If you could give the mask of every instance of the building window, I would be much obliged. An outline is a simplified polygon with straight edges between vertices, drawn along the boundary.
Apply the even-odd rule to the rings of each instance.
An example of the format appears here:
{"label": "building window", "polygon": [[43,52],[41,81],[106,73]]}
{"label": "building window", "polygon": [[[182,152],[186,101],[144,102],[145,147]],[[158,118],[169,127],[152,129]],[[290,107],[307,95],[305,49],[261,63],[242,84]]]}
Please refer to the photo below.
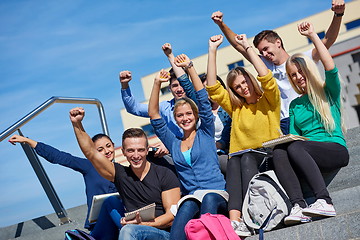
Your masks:
{"label": "building window", "polygon": [[360,67],[360,52],[358,52],[356,53],[351,55],[354,63],[356,63],[356,61],[359,65]]}
{"label": "building window", "polygon": [[345,24],[347,30],[348,30],[359,27],[360,25],[360,17],[359,19],[349,22]]}
{"label": "building window", "polygon": [[[323,31],[316,34],[318,35],[320,39],[323,39],[325,36],[325,31]],[[308,37],[307,40],[308,38],[308,43],[311,44],[312,42]]]}
{"label": "building window", "polygon": [[237,67],[243,67],[244,66],[244,62],[245,61],[241,60],[240,61],[229,64],[228,65],[228,69],[231,70]]}
{"label": "building window", "polygon": [[155,134],[154,130],[151,124],[146,124],[148,125],[145,125],[141,127],[144,131],[148,137],[154,136]]}

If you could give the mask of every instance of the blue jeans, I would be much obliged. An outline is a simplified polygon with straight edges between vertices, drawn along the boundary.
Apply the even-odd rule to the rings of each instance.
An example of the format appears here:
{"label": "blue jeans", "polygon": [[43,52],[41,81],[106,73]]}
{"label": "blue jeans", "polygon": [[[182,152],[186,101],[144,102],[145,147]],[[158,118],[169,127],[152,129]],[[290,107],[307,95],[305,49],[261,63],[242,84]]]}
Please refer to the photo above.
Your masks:
{"label": "blue jeans", "polygon": [[104,201],[100,211],[98,219],[95,226],[91,232],[91,236],[98,240],[111,240],[116,239],[119,233],[119,229],[123,226],[120,225],[120,220],[124,215],[125,210],[121,199],[115,196],[110,196]]}
{"label": "blue jeans", "polygon": [[173,223],[171,228],[170,239],[186,240],[186,235],[184,229],[188,221],[194,218],[198,218],[202,214],[209,213],[213,214],[222,213],[226,213],[227,209],[227,202],[223,197],[216,193],[207,193],[204,197],[201,203],[196,200],[192,199],[185,200],[181,205],[176,215]]}
{"label": "blue jeans", "polygon": [[129,224],[127,225],[126,225],[121,228],[118,240],[166,240],[170,239],[170,233],[164,230],[163,230],[153,227],[142,225]]}

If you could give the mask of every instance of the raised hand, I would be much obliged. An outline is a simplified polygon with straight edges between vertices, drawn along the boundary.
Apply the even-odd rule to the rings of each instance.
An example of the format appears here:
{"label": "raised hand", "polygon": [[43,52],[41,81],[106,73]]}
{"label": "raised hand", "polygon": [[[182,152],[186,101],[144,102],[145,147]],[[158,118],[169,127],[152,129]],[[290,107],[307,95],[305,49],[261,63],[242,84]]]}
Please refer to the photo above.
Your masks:
{"label": "raised hand", "polygon": [[119,74],[120,83],[129,83],[127,82],[131,81],[132,77],[131,72],[126,70],[125,71],[121,71]]}
{"label": "raised hand", "polygon": [[168,56],[172,54],[172,48],[170,43],[166,43],[162,45],[162,49],[165,55]]}
{"label": "raised hand", "polygon": [[187,55],[183,54],[179,54],[181,55],[176,56],[174,62],[176,66],[181,67],[186,67],[190,64],[191,60],[189,59]]}
{"label": "raised hand", "polygon": [[157,75],[155,78],[155,81],[157,81],[161,83],[169,81],[170,77],[170,73],[169,72],[164,70],[163,68]]}
{"label": "raised hand", "polygon": [[246,34],[239,34],[235,36],[235,41],[239,44],[245,49],[247,49],[250,45],[247,38]]}
{"label": "raised hand", "polygon": [[78,107],[71,109],[69,113],[70,119],[72,123],[78,123],[82,121],[85,115],[85,110],[81,107]]}
{"label": "raised hand", "polygon": [[334,11],[335,14],[343,14],[345,10],[345,4],[344,0],[333,0],[332,3],[332,5],[331,10]]}
{"label": "raised hand", "polygon": [[212,48],[218,48],[221,44],[223,41],[223,37],[220,33],[220,35],[215,35],[211,37],[210,36],[209,43],[209,47]]}
{"label": "raised hand", "polygon": [[308,37],[312,34],[314,33],[314,28],[312,24],[308,22],[303,22],[298,25],[298,30],[301,35]]}
{"label": "raised hand", "polygon": [[214,22],[215,24],[220,25],[223,21],[223,13],[219,11],[215,11],[217,12],[212,13],[211,18]]}

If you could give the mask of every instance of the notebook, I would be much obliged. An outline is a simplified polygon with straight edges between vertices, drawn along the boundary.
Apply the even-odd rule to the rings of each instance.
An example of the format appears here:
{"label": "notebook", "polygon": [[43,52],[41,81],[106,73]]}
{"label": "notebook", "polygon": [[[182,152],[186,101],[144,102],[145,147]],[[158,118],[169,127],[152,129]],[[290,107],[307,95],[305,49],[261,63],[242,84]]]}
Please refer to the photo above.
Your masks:
{"label": "notebook", "polygon": [[241,150],[236,152],[230,153],[229,156],[230,157],[237,155],[239,155],[250,152],[262,154],[267,155],[267,153],[265,152],[253,149],[244,149],[246,150]]}
{"label": "notebook", "polygon": [[305,141],[310,139],[302,136],[290,134],[286,134],[288,135],[281,136],[278,138],[264,142],[263,142],[262,146],[265,147],[270,147],[272,148],[277,145],[293,141],[298,140],[300,140]]}
{"label": "notebook", "polygon": [[89,215],[89,222],[92,223],[96,222],[101,209],[103,203],[105,199],[111,196],[119,196],[119,193],[117,192],[115,193],[110,193],[106,194],[94,195],[93,198],[91,207]]}
{"label": "notebook", "polygon": [[135,210],[134,211],[125,213],[125,220],[127,221],[131,220],[135,218],[137,212],[141,213],[140,214],[141,220],[146,222],[147,221],[151,221],[155,219],[155,209],[156,205],[157,204],[153,203],[139,209]]}

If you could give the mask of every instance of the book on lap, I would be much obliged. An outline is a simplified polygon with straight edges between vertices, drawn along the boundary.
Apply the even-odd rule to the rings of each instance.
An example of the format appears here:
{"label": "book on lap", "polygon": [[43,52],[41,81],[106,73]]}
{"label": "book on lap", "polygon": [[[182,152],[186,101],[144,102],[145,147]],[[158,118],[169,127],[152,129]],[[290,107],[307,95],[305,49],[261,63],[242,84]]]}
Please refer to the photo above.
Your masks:
{"label": "book on lap", "polygon": [[110,193],[106,194],[94,195],[93,198],[91,207],[89,215],[89,222],[92,223],[96,222],[101,209],[103,203],[105,199],[111,196],[118,196],[119,198],[119,193],[117,192],[115,193]]}
{"label": "book on lap", "polygon": [[290,134],[286,134],[288,135],[279,136],[281,137],[274,139],[264,142],[263,142],[262,146],[264,147],[268,147],[272,148],[276,146],[277,145],[293,141],[301,140],[302,141],[306,141],[310,139],[302,136]]}
{"label": "book on lap", "polygon": [[142,221],[146,222],[151,221],[155,219],[155,210],[156,204],[154,203],[148,205],[133,211],[125,213],[125,220],[127,221],[131,220],[135,218],[137,212],[139,212],[140,216]]}
{"label": "book on lap", "polygon": [[241,155],[245,153],[257,153],[267,155],[267,153],[265,152],[254,149],[244,149],[246,150],[241,150],[236,152],[230,153],[229,156],[230,157],[238,155]]}

